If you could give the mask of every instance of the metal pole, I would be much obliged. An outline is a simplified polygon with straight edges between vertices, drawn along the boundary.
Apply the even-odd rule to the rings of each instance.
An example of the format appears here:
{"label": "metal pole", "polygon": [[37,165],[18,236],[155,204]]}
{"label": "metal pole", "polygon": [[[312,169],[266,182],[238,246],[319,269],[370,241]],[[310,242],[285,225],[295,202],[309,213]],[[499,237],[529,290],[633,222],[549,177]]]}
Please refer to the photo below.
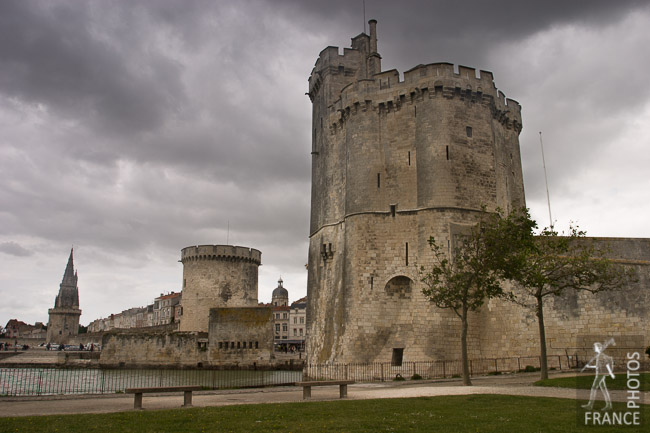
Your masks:
{"label": "metal pole", "polygon": [[540,144],[542,156],[544,173],[545,177],[546,192],[547,198],[548,207],[549,215],[550,225],[551,231],[553,228],[553,220],[551,214],[550,198],[548,184],[546,167],[545,162],[544,152],[543,145],[542,137],[542,133],[540,130],[539,134],[540,140]]}

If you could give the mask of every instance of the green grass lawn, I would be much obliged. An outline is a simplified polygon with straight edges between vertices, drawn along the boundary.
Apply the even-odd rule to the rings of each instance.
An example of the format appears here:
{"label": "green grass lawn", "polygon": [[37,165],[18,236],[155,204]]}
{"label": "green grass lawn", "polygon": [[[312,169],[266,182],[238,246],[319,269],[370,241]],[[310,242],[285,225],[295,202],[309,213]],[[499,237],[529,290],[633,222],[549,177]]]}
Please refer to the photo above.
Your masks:
{"label": "green grass lawn", "polygon": [[[569,388],[580,389],[590,389],[594,379],[594,375],[590,375],[586,376],[576,376],[559,378],[555,378],[537,381],[535,385],[540,386]],[[627,377],[625,372],[619,372],[615,374],[615,379],[608,378],[606,382],[607,388],[611,390],[627,390]],[[641,385],[640,390],[646,392],[650,391],[650,373],[641,373],[640,376]]]}
{"label": "green grass lawn", "polygon": [[[346,400],[318,402],[250,405],[153,411],[137,411],[109,414],[0,418],[0,432],[68,432],[72,433],[109,432],[155,433],[172,432],[235,432],[239,433],[270,432],[338,432],[428,432],[572,432],[593,431],[594,427],[577,426],[577,409],[575,400],[494,395],[470,395],[404,399]],[[647,425],[640,428],[596,427],[598,433],[619,431],[632,432],[647,431]],[[650,412],[650,406],[644,406],[646,420]],[[623,411],[624,402],[614,406]]]}

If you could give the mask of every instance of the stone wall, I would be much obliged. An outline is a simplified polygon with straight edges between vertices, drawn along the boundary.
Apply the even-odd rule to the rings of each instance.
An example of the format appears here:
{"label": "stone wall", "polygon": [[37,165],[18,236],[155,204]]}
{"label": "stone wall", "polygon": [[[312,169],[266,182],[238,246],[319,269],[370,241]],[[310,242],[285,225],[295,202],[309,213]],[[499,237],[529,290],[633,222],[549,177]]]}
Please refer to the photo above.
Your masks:
{"label": "stone wall", "polygon": [[[309,96],[313,103],[312,192],[307,309],[309,362],[390,362],[394,349],[403,349],[404,361],[460,358],[460,323],[453,312],[437,309],[423,297],[416,266],[430,264],[432,257],[427,241],[430,235],[449,250],[455,233],[476,222],[480,208],[508,210],[525,205],[522,170],[518,138],[521,127],[521,107],[495,88],[492,73],[444,63],[420,65],[404,73],[403,81],[396,70],[370,74],[366,62],[373,39],[363,34],[353,39],[353,47],[339,56],[336,46],[322,50],[309,80]],[[610,244],[612,258],[638,270],[641,278],[625,292],[571,295],[549,302],[547,316],[548,354],[567,353],[580,333],[628,335],[643,334],[647,343],[648,269],[650,246],[647,239],[589,239],[601,245]],[[471,358],[537,355],[539,350],[535,312],[511,303],[493,300],[470,318],[469,352]]]}
{"label": "stone wall", "polygon": [[[104,334],[102,341],[102,350],[99,364],[106,367],[197,367],[199,362],[207,364],[208,359],[207,342],[207,333],[179,332],[168,333],[164,332],[151,332],[111,331]],[[206,343],[203,350],[200,343]]]}
{"label": "stone wall", "polygon": [[313,103],[312,192],[308,287],[308,354],[311,362],[346,362],[390,360],[392,348],[409,348],[405,352],[426,359],[442,355],[441,347],[452,345],[455,328],[448,313],[433,310],[424,300],[419,288],[415,263],[425,263],[431,254],[426,240],[431,236],[444,243],[451,242],[450,233],[457,227],[474,223],[483,204],[490,210],[524,206],[524,196],[518,138],[521,127],[520,106],[497,90],[490,72],[482,71],[440,63],[418,66],[404,73],[403,82],[395,70],[369,74],[362,61],[370,56],[369,45],[360,42],[369,36],[359,35],[341,57],[334,46],[324,50],[317,61],[309,81],[309,95]]}
{"label": "stone wall", "polygon": [[228,366],[266,366],[272,362],[273,352],[273,319],[271,307],[252,307],[250,308],[218,308],[210,310],[209,353],[211,363]]}

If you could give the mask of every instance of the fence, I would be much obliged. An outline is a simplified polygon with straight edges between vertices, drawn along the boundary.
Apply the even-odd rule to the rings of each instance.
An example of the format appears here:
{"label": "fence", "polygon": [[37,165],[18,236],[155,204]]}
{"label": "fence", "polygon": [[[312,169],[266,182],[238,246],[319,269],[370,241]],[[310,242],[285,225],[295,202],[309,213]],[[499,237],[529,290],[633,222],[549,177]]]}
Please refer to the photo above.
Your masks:
{"label": "fence", "polygon": [[71,394],[103,394],[124,392],[125,388],[195,385],[210,389],[236,388],[274,386],[292,384],[302,379],[302,371],[274,370],[255,371],[251,370],[151,370],[67,368],[0,368],[0,396],[29,396]]}
{"label": "fence", "polygon": [[[353,380],[363,382],[371,382],[393,380],[400,377],[406,379],[417,375],[424,379],[430,379],[454,377],[462,375],[462,364],[460,360],[441,361],[426,361],[404,362],[400,365],[394,365],[389,362],[385,363],[341,364],[307,364],[304,369],[305,378],[311,380]],[[469,361],[470,375],[498,374],[505,372],[523,371],[527,368],[540,369],[540,357],[522,357],[475,359]],[[575,356],[557,355],[547,357],[548,368],[558,370],[568,370],[577,366],[580,361]]]}
{"label": "fence", "polygon": [[[0,396],[28,396],[70,394],[103,394],[124,392],[125,388],[194,385],[210,389],[238,388],[289,385],[302,380],[354,380],[360,382],[390,381],[400,377],[407,379],[417,375],[424,379],[448,378],[462,375],[462,365],[460,360],[406,362],[396,366],[391,363],[337,364],[305,364],[303,371],[279,370],[237,370],[107,369],[73,368],[0,368]],[[475,359],[469,361],[471,375],[494,374],[540,368],[540,356],[503,358]],[[547,360],[549,369],[566,370],[583,366],[587,360],[586,355],[574,355],[550,355]],[[649,366],[645,363],[641,368],[646,372]]]}

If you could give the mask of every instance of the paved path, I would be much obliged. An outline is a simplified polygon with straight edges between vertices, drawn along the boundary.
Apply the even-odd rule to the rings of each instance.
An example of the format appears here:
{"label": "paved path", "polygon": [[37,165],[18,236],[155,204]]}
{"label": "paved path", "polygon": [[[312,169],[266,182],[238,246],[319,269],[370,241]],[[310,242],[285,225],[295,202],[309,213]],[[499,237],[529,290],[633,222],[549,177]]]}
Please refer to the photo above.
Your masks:
{"label": "paved path", "polygon": [[[588,399],[589,391],[560,388],[536,387],[531,385],[539,377],[536,373],[472,378],[474,386],[470,387],[462,386],[459,380],[445,380],[433,382],[397,382],[358,384],[348,386],[348,399],[402,398],[476,394],[497,394],[576,399]],[[133,395],[126,395],[122,395],[0,398],[0,417],[63,414],[96,413],[120,412],[133,410]],[[207,407],[246,404],[302,402],[302,387],[276,387],[272,388],[214,391],[203,391],[194,393],[193,400],[194,407]],[[144,410],[170,409],[180,407],[184,398],[181,393],[158,395],[146,394],[143,399]],[[312,389],[312,401],[338,400],[338,386],[330,387],[317,387]],[[626,401],[625,391],[611,391],[613,401]],[[650,393],[644,393],[644,402],[650,402]]]}

